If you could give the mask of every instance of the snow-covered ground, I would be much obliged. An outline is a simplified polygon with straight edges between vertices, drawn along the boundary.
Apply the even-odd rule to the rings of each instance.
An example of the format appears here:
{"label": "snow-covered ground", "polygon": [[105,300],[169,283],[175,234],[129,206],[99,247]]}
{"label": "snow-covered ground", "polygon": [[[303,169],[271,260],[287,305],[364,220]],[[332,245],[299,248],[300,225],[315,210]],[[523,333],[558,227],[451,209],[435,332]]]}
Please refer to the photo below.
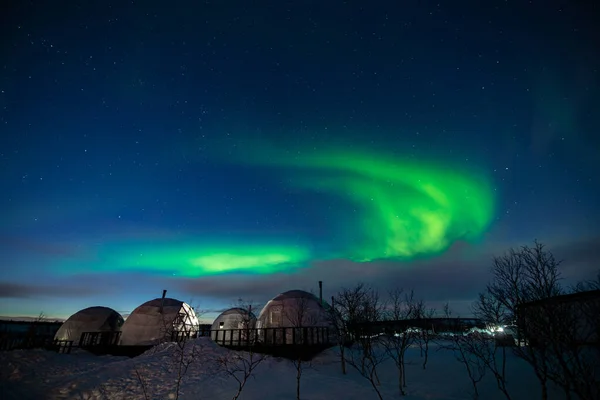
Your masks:
{"label": "snow-covered ground", "polygon": [[[180,352],[174,342],[159,346],[136,358],[96,356],[77,349],[71,354],[59,354],[42,350],[19,350],[0,353],[0,396],[2,400],[23,399],[145,399],[144,390],[140,382],[141,376],[149,399],[168,399],[176,397],[177,364],[176,360]],[[427,369],[423,371],[419,347],[407,350],[407,399],[473,399],[473,392],[470,381],[463,365],[456,360],[451,351],[432,346]],[[342,399],[378,399],[376,394],[367,380],[349,366],[347,375],[342,374],[336,350],[330,349],[315,358],[310,368],[305,370],[301,379],[301,398],[319,400]],[[245,387],[240,399],[276,400],[295,399],[296,383],[296,371],[291,362],[280,358],[269,358],[260,365]],[[215,370],[213,362],[197,360],[189,366],[181,385],[179,399],[231,399],[236,392],[236,382]],[[539,385],[529,366],[509,354],[508,365],[508,387],[513,399],[540,399]],[[397,372],[393,361],[387,361],[378,371],[381,382],[380,389],[384,399],[398,398]],[[205,337],[186,344],[200,349],[205,360],[230,354],[230,350],[219,347]],[[487,374],[478,386],[481,399],[504,399],[492,375]],[[564,397],[560,391],[551,388],[550,399],[560,399]]]}

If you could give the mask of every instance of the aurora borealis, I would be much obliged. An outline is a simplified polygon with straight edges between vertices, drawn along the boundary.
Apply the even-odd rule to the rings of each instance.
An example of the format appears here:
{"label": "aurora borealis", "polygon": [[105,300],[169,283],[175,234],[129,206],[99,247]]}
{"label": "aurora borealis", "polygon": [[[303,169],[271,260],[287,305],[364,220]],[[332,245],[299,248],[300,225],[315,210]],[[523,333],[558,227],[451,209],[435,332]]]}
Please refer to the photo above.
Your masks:
{"label": "aurora borealis", "polygon": [[446,249],[456,240],[476,239],[482,235],[493,218],[494,210],[494,194],[490,184],[481,176],[431,162],[403,159],[389,156],[384,153],[355,152],[344,149],[332,149],[313,153],[298,152],[302,155],[292,158],[277,158],[277,154],[262,154],[254,159],[256,163],[266,162],[274,167],[289,167],[297,171],[289,181],[293,187],[333,194],[351,203],[354,208],[343,217],[346,228],[355,229],[357,233],[341,257],[359,261],[370,261],[378,259],[406,259],[438,253]]}
{"label": "aurora borealis", "polygon": [[101,264],[102,267],[110,266],[113,270],[141,269],[150,272],[171,274],[175,276],[195,277],[236,272],[241,273],[266,274],[284,270],[288,267],[308,260],[308,252],[298,246],[272,245],[246,245],[242,239],[236,243],[207,245],[206,240],[198,240],[198,244],[193,245],[183,245],[179,242],[137,246],[128,244],[123,252],[106,249],[103,253],[106,257]]}
{"label": "aurora borealis", "polygon": [[600,171],[598,54],[595,29],[585,5],[515,4],[497,1],[484,8],[444,2],[393,2],[383,5],[332,1],[309,5],[276,3],[265,9],[245,2],[189,2],[178,8],[151,1],[142,3],[63,5],[13,2],[4,14],[0,83],[0,316],[44,314],[63,318],[84,307],[104,305],[126,313],[167,289],[170,295],[208,310],[207,319],[240,298],[262,302],[289,289],[317,290],[316,283],[323,279],[326,297],[361,280],[383,291],[399,286],[410,289],[434,307],[447,300],[463,316],[486,281],[491,256],[538,238],[564,260],[566,281],[573,282],[596,275],[600,230],[598,178]]}
{"label": "aurora borealis", "polygon": [[[337,247],[331,246],[336,258],[343,258],[359,262],[387,259],[409,260],[420,257],[429,257],[447,250],[456,240],[475,240],[481,237],[494,215],[494,197],[492,189],[484,177],[445,168],[435,164],[387,157],[381,152],[354,152],[333,148],[327,151],[288,159],[257,150],[249,164],[264,164],[279,171],[292,188],[334,195],[347,203],[344,213],[336,213],[339,220],[330,222],[341,231],[333,230],[335,237],[346,237]],[[229,240],[215,241],[209,238],[183,239],[142,243],[133,242],[118,246],[108,244],[97,251],[101,262],[90,264],[91,269],[123,271],[141,270],[150,273],[187,277],[198,277],[230,273],[264,274],[291,271],[304,265],[313,257],[324,258],[324,254],[311,254],[311,247],[302,242],[282,244],[275,238],[257,240],[256,233]],[[355,229],[355,234],[344,234],[345,229]]]}

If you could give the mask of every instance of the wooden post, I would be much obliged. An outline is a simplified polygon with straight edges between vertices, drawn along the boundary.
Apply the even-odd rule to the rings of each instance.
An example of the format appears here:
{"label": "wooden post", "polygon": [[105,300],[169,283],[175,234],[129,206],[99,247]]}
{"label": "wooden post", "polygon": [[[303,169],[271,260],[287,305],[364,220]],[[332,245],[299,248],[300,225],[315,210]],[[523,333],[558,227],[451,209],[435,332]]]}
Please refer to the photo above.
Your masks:
{"label": "wooden post", "polygon": [[306,345],[308,340],[308,332],[307,327],[303,327],[303,342],[302,344]]}
{"label": "wooden post", "polygon": [[283,329],[283,335],[282,344],[285,345],[287,344],[287,328],[285,327],[281,328]]}

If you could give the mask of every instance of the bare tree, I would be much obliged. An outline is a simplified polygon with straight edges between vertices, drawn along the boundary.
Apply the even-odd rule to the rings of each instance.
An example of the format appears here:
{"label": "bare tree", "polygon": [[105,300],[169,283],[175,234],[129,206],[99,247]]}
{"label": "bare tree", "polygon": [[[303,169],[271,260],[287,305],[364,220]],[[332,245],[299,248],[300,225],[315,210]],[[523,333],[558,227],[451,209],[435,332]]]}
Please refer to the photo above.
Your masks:
{"label": "bare tree", "polygon": [[548,358],[548,378],[564,390],[566,400],[574,395],[581,399],[588,400],[600,398],[600,378],[597,373],[600,369],[600,350],[598,346],[598,335],[600,331],[600,294],[597,290],[577,293],[571,296],[556,297],[545,301],[526,305],[520,313],[525,315],[524,320],[529,324],[531,319],[538,324],[535,328],[536,334],[535,346],[547,348]]}
{"label": "bare tree", "polygon": [[[406,379],[405,356],[406,351],[415,340],[418,335],[414,327],[403,324],[401,331],[388,332],[388,334],[382,342],[388,354],[396,365],[398,372],[398,387],[400,395],[405,395]],[[389,307],[387,311],[388,319],[398,322],[408,320],[417,319],[422,316],[424,304],[414,299],[414,291],[405,294],[402,289],[396,289],[389,292]]]}
{"label": "bare tree", "polygon": [[[508,400],[511,398],[507,388],[506,365],[506,338],[500,347],[500,342],[490,335],[479,332],[471,336],[471,341],[467,343],[466,350],[482,361],[485,366],[494,376],[496,380],[498,389],[503,393]],[[486,322],[493,332],[496,332],[495,328],[502,325],[506,321],[502,311],[503,307],[501,302],[487,293],[480,293],[478,299],[473,305],[473,312],[476,317]],[[510,340],[514,343],[514,339],[510,335]]]}
{"label": "bare tree", "polygon": [[343,374],[346,374],[346,364],[345,349],[348,344],[355,341],[351,328],[357,325],[363,317],[362,312],[365,299],[368,295],[368,289],[362,282],[351,288],[342,288],[340,292],[336,296],[332,296],[332,301],[330,313],[330,321],[335,333],[340,354],[340,362]]}
{"label": "bare tree", "polygon": [[244,351],[232,351],[222,356],[218,357],[216,361],[220,371],[226,375],[233,378],[237,383],[237,389],[232,399],[237,400],[241,394],[246,384],[250,378],[254,376],[255,371],[263,361],[267,359],[267,355],[256,352],[257,336],[254,328],[255,318],[252,310],[258,308],[251,302],[247,302],[239,298],[235,306],[246,312],[240,314],[239,328],[240,340],[244,345]]}
{"label": "bare tree", "polygon": [[533,247],[523,246],[517,250],[512,249],[503,255],[493,259],[492,280],[488,285],[485,293],[480,298],[480,311],[490,323],[517,324],[519,337],[527,341],[526,345],[513,347],[514,353],[531,365],[540,383],[542,391],[542,399],[548,399],[548,382],[551,378],[550,367],[550,347],[537,336],[542,326],[547,325],[549,315],[542,315],[538,311],[535,316],[531,313],[519,315],[520,307],[525,303],[549,298],[561,294],[563,291],[560,285],[559,261],[556,261],[551,253],[547,252],[542,244],[536,241]]}
{"label": "bare tree", "polygon": [[[566,399],[572,398],[571,392],[581,399],[600,399],[600,349],[598,345],[600,334],[600,274],[599,269],[596,278],[578,283],[570,289],[571,296],[566,296],[555,298],[533,307],[539,317],[539,309],[541,309],[545,326],[540,328],[544,342],[549,344],[550,350],[550,379],[564,389]],[[530,320],[532,313],[527,313]]]}
{"label": "bare tree", "polygon": [[[167,315],[162,307],[160,310],[160,321],[161,325],[159,339],[155,344],[154,351],[164,346],[169,346],[173,348],[166,361],[163,366],[168,374],[175,374],[175,399],[179,399],[181,392],[181,387],[189,369],[193,364],[202,362],[208,365],[207,361],[208,357],[204,344],[188,340],[196,337],[199,327],[193,323],[194,319],[193,316],[199,317],[203,312],[197,307],[195,308],[186,304],[179,311],[176,316]],[[146,396],[148,396],[146,384],[136,369],[137,376]]]}
{"label": "bare tree", "polygon": [[134,368],[138,381],[140,384],[142,388],[144,399],[145,400],[149,400],[149,396],[147,390],[147,386],[145,382],[142,377],[137,368]]}
{"label": "bare tree", "polygon": [[[476,400],[479,397],[478,384],[484,378],[486,370],[485,362],[475,355],[476,349],[481,343],[472,335],[466,335],[459,331],[455,325],[452,329],[455,331],[444,337],[445,341],[440,341],[440,346],[437,350],[448,350],[452,351],[455,357],[465,368],[473,389],[473,396]],[[443,313],[446,318],[450,318],[453,313],[448,302],[443,306]]]}
{"label": "bare tree", "polygon": [[499,326],[511,323],[506,312],[503,304],[497,297],[493,296],[488,292],[478,294],[478,298],[473,305],[473,312],[475,316],[491,326]]}
{"label": "bare tree", "polygon": [[247,351],[231,351],[225,355],[217,358],[217,363],[220,370],[228,376],[232,377],[237,383],[237,389],[232,398],[233,400],[237,400],[241,394],[246,384],[251,377],[253,378],[256,370],[259,366],[267,357],[266,355],[255,352],[251,346]]}
{"label": "bare tree", "polygon": [[380,341],[380,332],[374,332],[371,327],[376,323],[383,320],[384,316],[385,304],[380,300],[379,295],[375,290],[360,283],[352,289],[342,289],[336,297],[336,305],[339,309],[348,329],[348,333],[354,343],[352,347],[345,352],[345,361],[370,382],[379,399],[383,399],[378,387],[380,383],[377,371],[378,367],[388,358],[387,352],[380,350],[377,345]]}
{"label": "bare tree", "polygon": [[445,318],[451,318],[452,314],[452,311],[450,307],[449,302],[446,302],[444,305],[443,310],[443,314]]}
{"label": "bare tree", "polygon": [[194,333],[197,333],[198,326],[194,326],[189,323],[191,319],[191,313],[195,314],[197,318],[203,313],[198,307],[192,308],[190,312],[182,307],[180,312],[172,323],[168,324],[169,328],[172,329],[171,334],[172,341],[175,338],[175,351],[173,355],[173,365],[170,367],[175,369],[177,374],[176,383],[175,399],[177,400],[180,395],[181,386],[190,366],[195,363],[206,361],[205,346],[194,341],[188,340],[195,337]]}
{"label": "bare tree", "polygon": [[[417,339],[420,349],[421,355],[423,358],[422,368],[425,369],[427,365],[429,356],[429,345],[434,336],[433,326],[430,327],[429,324],[425,324],[417,337]],[[424,304],[422,307],[423,311],[422,315],[425,320],[431,320],[435,314],[436,310],[432,308],[425,311]]]}
{"label": "bare tree", "polygon": [[[317,305],[312,298],[301,296],[291,299],[285,299],[282,303],[282,315],[292,328],[293,332],[293,337],[303,345],[308,345],[309,337],[305,328],[312,327],[318,323],[316,315],[320,313],[314,309]],[[298,351],[297,358],[290,359],[296,370],[296,399],[300,400],[301,384],[301,378],[304,370],[312,367],[312,361],[305,358],[302,351]]]}
{"label": "bare tree", "polygon": [[329,323],[333,330],[334,335],[340,356],[340,363],[342,371],[342,374],[346,374],[345,350],[349,340],[349,336],[348,327],[340,306],[336,302],[335,296],[332,296],[331,307],[328,311]]}
{"label": "bare tree", "polygon": [[452,350],[456,359],[463,364],[470,380],[474,393],[474,399],[479,398],[478,383],[484,378],[486,370],[485,362],[474,354],[476,349],[481,343],[473,338],[472,336],[466,336],[455,333],[447,337],[450,339],[450,344],[445,343],[440,346],[440,350]]}
{"label": "bare tree", "polygon": [[263,307],[257,303],[252,301],[247,301],[241,298],[240,298],[234,303],[234,307],[240,310],[239,314],[236,314],[237,330],[239,343],[246,347],[255,346],[258,340],[255,327],[256,325],[256,316],[254,313],[255,310],[259,310]]}

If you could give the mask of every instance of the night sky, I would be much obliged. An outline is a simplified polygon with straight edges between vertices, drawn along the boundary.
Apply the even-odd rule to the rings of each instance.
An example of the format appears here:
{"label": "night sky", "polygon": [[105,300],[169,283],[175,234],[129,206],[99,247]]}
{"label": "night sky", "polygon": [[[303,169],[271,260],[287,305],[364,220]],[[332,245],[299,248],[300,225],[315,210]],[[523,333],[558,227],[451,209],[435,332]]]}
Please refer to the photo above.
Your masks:
{"label": "night sky", "polygon": [[289,289],[316,290],[321,279],[328,298],[341,287],[364,281],[384,291],[393,287],[415,288],[415,294],[437,307],[446,301],[463,316],[488,279],[492,256],[538,239],[561,260],[566,284],[596,276],[600,254],[600,80],[600,42],[593,26],[600,20],[592,2],[516,1],[160,1],[74,2],[8,1],[0,12],[0,315],[66,317],[84,307],[104,304],[125,314],[167,289],[169,295],[209,311],[207,318],[241,298],[261,302]]}

